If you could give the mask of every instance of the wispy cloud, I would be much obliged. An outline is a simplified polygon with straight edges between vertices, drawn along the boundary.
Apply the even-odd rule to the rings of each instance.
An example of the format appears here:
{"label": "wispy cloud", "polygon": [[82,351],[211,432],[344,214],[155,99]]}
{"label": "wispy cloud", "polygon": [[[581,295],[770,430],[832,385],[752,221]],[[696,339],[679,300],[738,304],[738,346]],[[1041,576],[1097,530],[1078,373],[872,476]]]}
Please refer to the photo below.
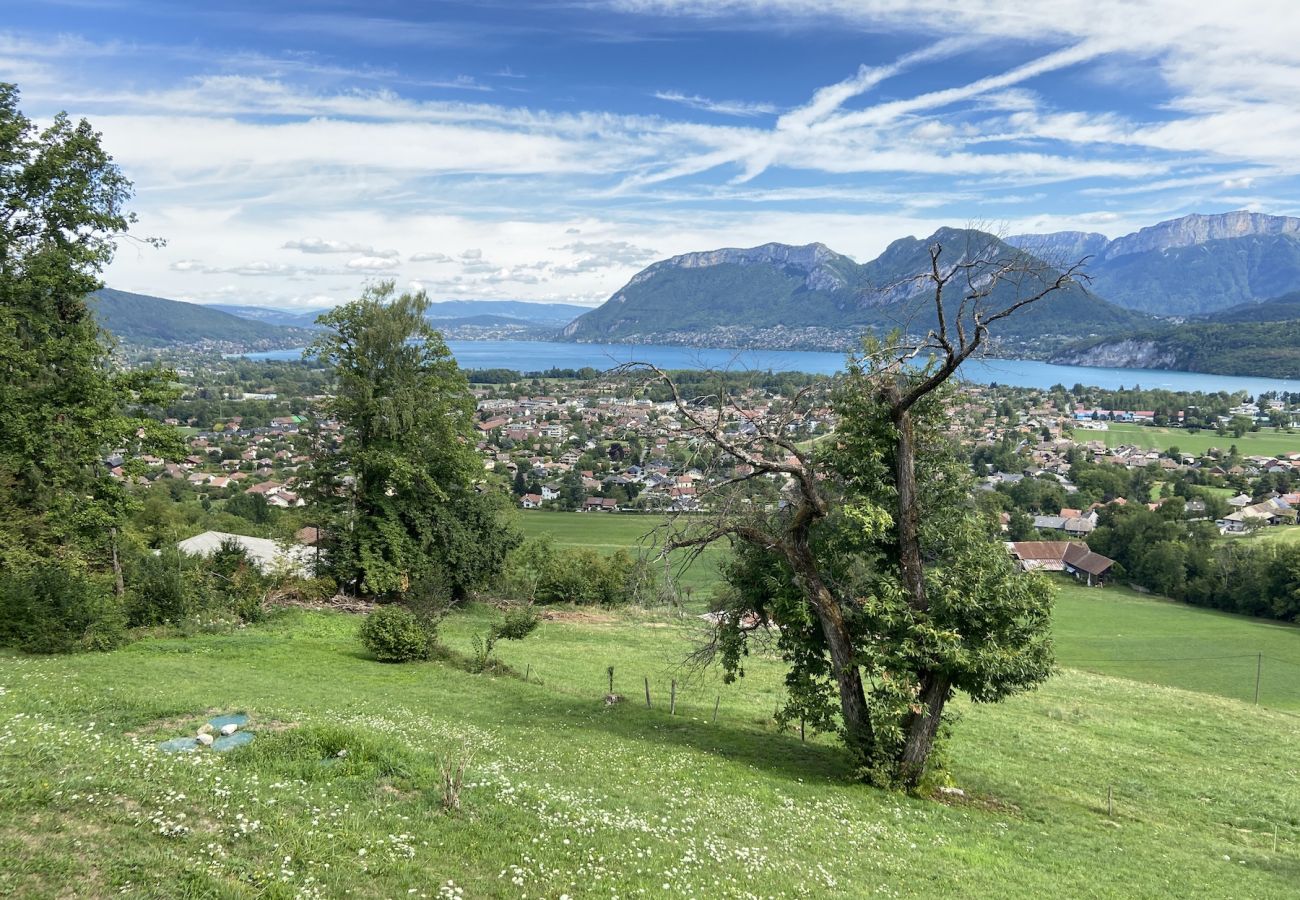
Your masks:
{"label": "wispy cloud", "polygon": [[751,117],[775,114],[778,110],[775,104],[734,100],[713,100],[696,94],[688,95],[675,91],[657,91],[652,95],[658,99],[679,104],[689,108],[723,115],[741,117]]}

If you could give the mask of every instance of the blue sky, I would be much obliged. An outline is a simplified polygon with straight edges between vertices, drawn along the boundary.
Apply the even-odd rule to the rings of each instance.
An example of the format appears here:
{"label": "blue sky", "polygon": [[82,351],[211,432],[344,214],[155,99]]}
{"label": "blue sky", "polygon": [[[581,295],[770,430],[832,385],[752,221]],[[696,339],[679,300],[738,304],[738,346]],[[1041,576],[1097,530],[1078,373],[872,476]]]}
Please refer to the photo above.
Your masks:
{"label": "blue sky", "polygon": [[346,301],[371,277],[426,287],[432,296],[600,302],[654,259],[690,250],[818,240],[859,259],[872,258],[895,238],[973,222],[1009,232],[1082,229],[1115,236],[1178,214],[1244,209],[1300,215],[1300,5],[1262,0],[1243,7],[1203,0],[1044,0],[994,3],[975,0],[482,0],[470,3],[325,0],[181,3],[164,0],[6,0],[0,27],[0,79],[19,83],[26,112],[41,120],[61,109],[90,118],[137,188],[138,233],[167,239],[164,250],[124,245],[107,278],[113,286],[195,301],[305,307]]}

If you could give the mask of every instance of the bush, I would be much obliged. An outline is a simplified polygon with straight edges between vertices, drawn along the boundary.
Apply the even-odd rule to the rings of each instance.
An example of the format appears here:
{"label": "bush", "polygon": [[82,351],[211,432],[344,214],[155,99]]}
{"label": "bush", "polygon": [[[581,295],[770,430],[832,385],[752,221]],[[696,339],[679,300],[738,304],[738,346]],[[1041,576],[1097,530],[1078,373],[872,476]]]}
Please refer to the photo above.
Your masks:
{"label": "bush", "polygon": [[655,572],[647,559],[633,556],[622,550],[606,555],[584,548],[556,549],[548,539],[529,541],[511,553],[501,580],[501,588],[509,597],[542,603],[573,603],[583,605],[618,605],[626,603],[646,603],[657,596]]}
{"label": "bush", "polygon": [[133,627],[178,624],[191,610],[188,581],[182,570],[183,561],[178,551],[170,550],[157,556],[147,555],[140,558],[130,574],[126,613],[128,624]]}
{"label": "bush", "polygon": [[82,650],[109,650],[126,641],[125,622],[118,604],[103,584],[87,576],[56,565],[48,565],[22,573],[8,573],[0,578],[0,644],[15,647],[31,653],[64,653]]}
{"label": "bush", "polygon": [[389,605],[379,607],[369,614],[360,626],[360,637],[364,645],[378,660],[388,662],[401,662],[428,659],[436,644],[436,621],[419,617],[403,606]]}

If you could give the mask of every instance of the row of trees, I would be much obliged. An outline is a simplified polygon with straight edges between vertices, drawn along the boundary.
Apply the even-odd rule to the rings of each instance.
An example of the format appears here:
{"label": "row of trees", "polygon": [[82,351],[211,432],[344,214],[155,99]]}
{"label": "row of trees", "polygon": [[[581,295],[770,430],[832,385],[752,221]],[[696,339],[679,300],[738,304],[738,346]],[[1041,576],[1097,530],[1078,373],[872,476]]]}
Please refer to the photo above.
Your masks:
{"label": "row of trees", "polygon": [[1236,613],[1293,621],[1300,617],[1300,545],[1239,538],[1223,539],[1211,520],[1191,521],[1185,520],[1181,503],[1168,503],[1153,511],[1140,506],[1114,507],[1103,513],[1096,531],[1088,538],[1091,548],[1118,561],[1123,576],[1159,594],[1196,605]]}

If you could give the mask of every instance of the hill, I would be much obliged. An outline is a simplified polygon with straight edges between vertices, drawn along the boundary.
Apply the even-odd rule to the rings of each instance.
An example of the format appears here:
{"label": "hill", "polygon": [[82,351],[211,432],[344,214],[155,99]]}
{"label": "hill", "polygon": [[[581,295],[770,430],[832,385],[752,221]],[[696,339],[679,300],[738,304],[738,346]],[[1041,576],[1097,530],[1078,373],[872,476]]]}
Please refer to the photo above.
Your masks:
{"label": "hill", "polygon": [[[935,323],[930,290],[907,279],[929,268],[928,246],[938,241],[948,248],[948,259],[957,260],[963,253],[988,252],[999,257],[1019,252],[990,235],[971,230],[942,229],[923,241],[910,237],[893,242],[879,258],[862,265],[818,242],[800,247],[774,243],[743,249],[733,248],[686,254],[655,263],[635,276],[603,305],[570,323],[561,334],[568,340],[714,344],[718,346],[798,346],[843,349],[865,330],[923,332]],[[1145,317],[1116,307],[1078,285],[1072,285],[1003,324],[999,337],[1027,352],[1089,335],[1112,334],[1149,323]],[[989,302],[1009,302],[1013,288],[1007,283]]]}
{"label": "hill", "polygon": [[1230,375],[1253,375],[1283,378],[1300,378],[1300,318],[1276,321],[1197,322],[1133,334],[1125,338],[1106,338],[1072,344],[1058,349],[1050,358],[1051,362],[1071,365],[1166,369]]}
{"label": "hill", "polygon": [[1235,322],[1271,322],[1291,320],[1300,320],[1300,291],[1295,291],[1266,301],[1242,304],[1206,316],[1209,321],[1230,323]]}
{"label": "hill", "polygon": [[[0,887],[13,896],[60,896],[74,883],[85,897],[141,890],[160,896],[438,896],[497,896],[920,897],[1292,897],[1300,850],[1294,753],[1300,725],[1292,716],[1232,700],[1067,669],[1034,693],[1000,705],[960,706],[965,715],[945,749],[958,794],[913,799],[849,784],[849,765],[832,736],[776,729],[771,708],[784,691],[779,663],[762,654],[746,661],[746,678],[723,686],[712,671],[683,683],[673,664],[690,644],[692,628],[677,618],[641,612],[560,610],[529,639],[497,651],[520,677],[470,675],[457,663],[492,620],[488,610],[455,611],[442,626],[445,653],[435,662],[397,666],[367,660],[355,637],[356,617],[291,611],[239,632],[148,639],[113,653],[51,658],[0,657],[0,736],[9,765],[0,770]],[[190,732],[213,711],[246,711],[255,740],[225,755],[159,754],[153,742]],[[441,807],[441,771],[466,764],[459,811]],[[1077,621],[1093,624],[1099,646],[1127,626],[1087,611],[1082,598]],[[1142,655],[1183,656],[1180,633]],[[606,705],[608,665],[625,700]],[[666,708],[671,677],[679,677],[675,717]],[[644,708],[642,676],[648,679],[654,707]]]}
{"label": "hill", "polygon": [[482,316],[491,316],[542,325],[558,326],[568,323],[578,316],[590,310],[590,308],[573,304],[506,300],[445,300],[432,302],[429,314],[430,319],[459,319]]}
{"label": "hill", "polygon": [[1237,211],[1214,215],[1191,215],[1159,223],[1108,242],[1100,235],[1071,232],[1017,235],[1007,242],[1051,260],[1076,260],[1087,254],[1093,257],[1088,267],[1094,292],[1123,307],[1156,315],[1183,317],[1209,313],[1300,289],[1300,218]]}
{"label": "hill", "polygon": [[314,322],[318,316],[327,310],[323,308],[303,310],[288,310],[265,307],[243,305],[211,304],[206,308],[215,309],[242,318],[279,325],[308,328],[316,327]]}
{"label": "hill", "polygon": [[309,339],[307,331],[243,318],[206,306],[106,288],[91,294],[90,303],[101,326],[126,344],[153,346],[182,343],[209,342],[227,343],[250,347],[291,346]]}

